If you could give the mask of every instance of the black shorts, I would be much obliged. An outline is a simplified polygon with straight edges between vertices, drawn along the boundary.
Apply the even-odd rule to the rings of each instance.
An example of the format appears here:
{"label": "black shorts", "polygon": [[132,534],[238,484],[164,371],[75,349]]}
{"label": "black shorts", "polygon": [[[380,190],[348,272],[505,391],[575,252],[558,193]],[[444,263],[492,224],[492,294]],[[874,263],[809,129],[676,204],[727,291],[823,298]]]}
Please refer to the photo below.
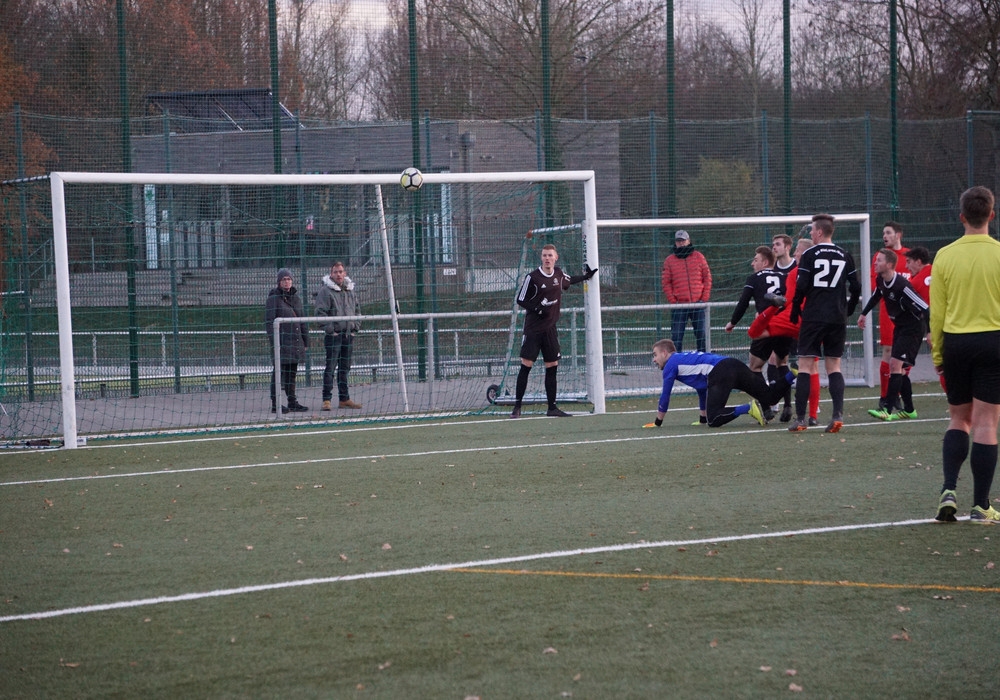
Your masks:
{"label": "black shorts", "polygon": [[903,362],[904,367],[910,367],[914,366],[917,355],[923,342],[923,336],[920,331],[914,332],[900,331],[898,325],[894,330],[891,351],[891,357]]}
{"label": "black shorts", "polygon": [[796,339],[788,336],[771,336],[752,340],[750,347],[750,355],[766,362],[773,352],[781,361],[787,359]]}
{"label": "black shorts", "polygon": [[846,324],[840,323],[827,323],[802,321],[798,341],[798,351],[799,357],[814,357],[839,358],[843,356],[846,343]]}
{"label": "black shorts", "polygon": [[951,405],[961,405],[969,403],[974,399],[991,404],[1000,404],[1000,330],[976,333],[958,334],[945,333],[942,342],[942,362],[948,402]]}
{"label": "black shorts", "polygon": [[534,362],[541,351],[544,363],[557,362],[561,356],[557,327],[553,327],[547,330],[539,333],[523,334],[520,352],[520,358]]}

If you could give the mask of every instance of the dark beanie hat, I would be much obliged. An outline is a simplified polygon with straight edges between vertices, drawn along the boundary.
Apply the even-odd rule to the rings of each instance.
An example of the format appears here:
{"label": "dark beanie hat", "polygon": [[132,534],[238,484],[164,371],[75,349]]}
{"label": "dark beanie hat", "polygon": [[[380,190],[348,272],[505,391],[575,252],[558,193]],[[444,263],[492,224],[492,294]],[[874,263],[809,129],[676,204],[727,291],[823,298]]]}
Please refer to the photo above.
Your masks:
{"label": "dark beanie hat", "polygon": [[282,279],[287,278],[292,279],[293,276],[290,270],[286,268],[280,268],[277,273],[277,282],[279,286]]}

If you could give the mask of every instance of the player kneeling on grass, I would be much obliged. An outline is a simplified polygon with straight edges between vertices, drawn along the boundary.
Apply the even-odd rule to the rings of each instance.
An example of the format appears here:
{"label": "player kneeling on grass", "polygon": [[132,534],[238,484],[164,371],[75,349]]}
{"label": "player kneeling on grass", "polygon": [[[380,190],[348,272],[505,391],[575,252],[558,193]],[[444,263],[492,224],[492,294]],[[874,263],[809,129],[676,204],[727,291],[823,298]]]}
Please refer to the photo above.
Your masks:
{"label": "player kneeling on grass", "polygon": [[[739,416],[748,414],[761,425],[766,425],[761,406],[777,402],[794,380],[794,374],[790,371],[769,386],[760,373],[754,373],[742,362],[736,359],[708,353],[696,352],[677,352],[673,340],[661,339],[653,345],[652,354],[654,364],[663,371],[663,388],[659,399],[657,417],[653,423],[645,424],[644,428],[659,427],[668,408],[674,382],[679,381],[695,389],[699,397],[699,407],[704,412],[709,427],[721,427]],[[740,390],[750,395],[753,400],[749,403],[733,406],[726,406],[727,399],[733,390]]]}

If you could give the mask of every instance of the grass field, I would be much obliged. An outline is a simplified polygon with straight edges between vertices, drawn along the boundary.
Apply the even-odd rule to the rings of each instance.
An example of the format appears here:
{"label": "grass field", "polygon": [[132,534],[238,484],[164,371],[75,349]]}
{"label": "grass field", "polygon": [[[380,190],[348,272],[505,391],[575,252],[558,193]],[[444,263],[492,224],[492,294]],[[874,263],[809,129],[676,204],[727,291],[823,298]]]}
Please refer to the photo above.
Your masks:
{"label": "grass field", "polygon": [[[744,417],[717,431],[694,425],[691,397],[678,397],[659,431],[639,427],[653,417],[654,398],[609,403],[609,414],[561,419],[483,417],[189,439],[95,444],[81,450],[0,453],[0,697],[638,698],[693,697],[974,697],[996,686],[1000,639],[993,629],[1000,600],[999,527],[931,523],[941,482],[940,449],[947,407],[936,385],[919,385],[918,421],[878,423],[867,418],[874,390],[849,389],[847,425],[841,434],[789,433],[778,423],[762,428]],[[971,479],[966,465],[959,484],[960,516],[971,506]]]}

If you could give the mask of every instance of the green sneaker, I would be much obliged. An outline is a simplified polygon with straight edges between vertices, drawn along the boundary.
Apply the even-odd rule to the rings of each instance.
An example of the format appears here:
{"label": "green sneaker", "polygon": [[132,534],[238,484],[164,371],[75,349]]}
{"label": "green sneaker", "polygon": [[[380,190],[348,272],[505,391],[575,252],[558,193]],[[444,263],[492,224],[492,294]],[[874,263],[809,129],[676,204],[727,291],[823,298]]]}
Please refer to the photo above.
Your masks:
{"label": "green sneaker", "polygon": [[876,418],[883,421],[887,421],[892,420],[892,416],[886,409],[882,408],[876,409],[869,409],[868,414],[872,417]]}
{"label": "green sneaker", "polygon": [[983,524],[987,524],[991,525],[1000,522],[1000,511],[998,511],[991,506],[986,510],[978,506],[974,506],[971,511],[969,519],[971,523]]}
{"label": "green sneaker", "polygon": [[957,510],[957,497],[954,490],[944,490],[941,494],[937,514],[934,519],[939,522],[956,522],[955,514]]}
{"label": "green sneaker", "polygon": [[889,420],[912,419],[916,419],[918,416],[916,410],[910,412],[900,409],[892,413]]}
{"label": "green sneaker", "polygon": [[752,400],[749,405],[749,409],[748,414],[762,426],[765,426],[767,423],[760,405],[757,400]]}

